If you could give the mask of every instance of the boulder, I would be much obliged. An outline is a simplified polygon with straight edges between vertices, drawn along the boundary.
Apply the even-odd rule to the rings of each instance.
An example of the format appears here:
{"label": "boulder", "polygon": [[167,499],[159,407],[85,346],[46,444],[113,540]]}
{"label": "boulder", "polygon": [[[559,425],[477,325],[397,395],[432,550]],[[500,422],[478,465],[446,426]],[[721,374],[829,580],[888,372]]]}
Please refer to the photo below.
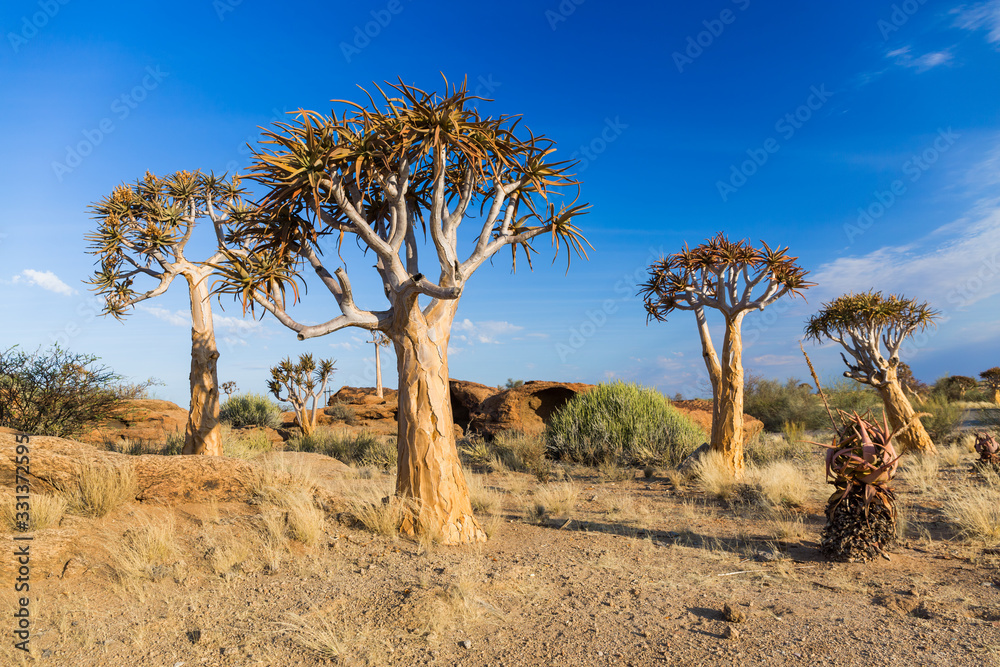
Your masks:
{"label": "boulder", "polygon": [[482,402],[501,391],[499,388],[488,386],[473,382],[449,379],[452,409],[455,423],[468,431],[473,412],[476,412]]}
{"label": "boulder", "polygon": [[539,381],[530,381],[518,387],[501,391],[485,399],[472,415],[468,430],[490,439],[503,430],[516,430],[533,434],[542,432],[553,414],[578,393],[591,391],[596,385],[577,383],[566,383]]}
{"label": "boulder", "polygon": [[114,418],[93,427],[77,438],[81,443],[100,444],[107,442],[119,443],[127,440],[133,442],[164,443],[169,435],[178,433],[183,436],[186,428],[188,412],[172,402],[158,399],[138,399],[126,401],[121,410],[117,412]]}

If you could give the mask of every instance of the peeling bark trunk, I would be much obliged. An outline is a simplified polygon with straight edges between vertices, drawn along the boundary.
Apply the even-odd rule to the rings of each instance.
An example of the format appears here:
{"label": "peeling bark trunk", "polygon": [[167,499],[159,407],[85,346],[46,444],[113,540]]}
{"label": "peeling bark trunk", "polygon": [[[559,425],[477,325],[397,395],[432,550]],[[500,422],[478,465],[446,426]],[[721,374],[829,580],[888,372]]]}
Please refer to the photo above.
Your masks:
{"label": "peeling bark trunk", "polygon": [[743,421],[744,375],[742,364],[742,349],[741,326],[744,313],[739,313],[731,318],[727,318],[721,361],[721,375],[716,399],[714,403],[711,442],[711,449],[721,453],[727,467],[736,478],[742,478],[744,470],[744,442]]}
{"label": "peeling bark trunk", "polygon": [[[885,383],[880,386],[876,387],[883,401],[887,418],[892,429],[899,429],[911,420],[916,413],[902,390],[894,371],[890,370]],[[899,432],[894,436],[900,446],[899,454],[912,452],[932,455],[937,454],[937,449],[918,418],[909,428]]]}
{"label": "peeling bark trunk", "polygon": [[382,382],[380,355],[379,345],[377,341],[375,344],[375,361],[376,383],[376,393],[377,397],[382,398],[384,397],[384,392]]}
{"label": "peeling bark trunk", "polygon": [[192,320],[192,342],[190,384],[191,396],[183,454],[200,454],[222,456],[222,433],[219,418],[220,407],[217,374],[217,362],[219,355],[214,336],[214,329],[206,274],[184,274],[188,282]]}
{"label": "peeling bark trunk", "polygon": [[408,535],[422,534],[434,536],[444,544],[452,545],[486,541],[486,536],[473,515],[468,490],[457,452],[450,397],[447,352],[451,325],[458,300],[438,305],[434,313],[426,319],[414,299],[399,330],[390,334],[395,346],[399,376],[398,391],[398,456],[396,495],[414,503],[413,511],[404,518],[400,531]]}

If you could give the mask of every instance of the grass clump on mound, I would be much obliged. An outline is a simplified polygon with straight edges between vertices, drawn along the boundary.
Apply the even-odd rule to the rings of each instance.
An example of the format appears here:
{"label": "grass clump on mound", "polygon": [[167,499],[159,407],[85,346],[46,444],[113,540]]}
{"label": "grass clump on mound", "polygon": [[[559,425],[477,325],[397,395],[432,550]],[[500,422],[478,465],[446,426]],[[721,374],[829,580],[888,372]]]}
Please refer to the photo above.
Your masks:
{"label": "grass clump on mound", "polygon": [[675,466],[705,440],[705,435],[697,425],[675,408],[657,391],[619,382],[598,385],[594,390],[577,395],[555,414],[546,431],[548,452],[553,457],[591,465],[614,463],[625,466]]}
{"label": "grass clump on mound", "polygon": [[241,428],[249,426],[276,428],[281,424],[281,411],[278,405],[262,394],[249,393],[232,396],[221,405],[220,412],[220,421],[230,424],[234,428]]}
{"label": "grass clump on mound", "polygon": [[383,438],[373,433],[365,431],[356,434],[325,428],[319,428],[310,435],[293,438],[286,443],[286,449],[294,451],[313,452],[333,457],[345,463],[389,469],[396,466],[397,458],[397,448],[394,438]]}

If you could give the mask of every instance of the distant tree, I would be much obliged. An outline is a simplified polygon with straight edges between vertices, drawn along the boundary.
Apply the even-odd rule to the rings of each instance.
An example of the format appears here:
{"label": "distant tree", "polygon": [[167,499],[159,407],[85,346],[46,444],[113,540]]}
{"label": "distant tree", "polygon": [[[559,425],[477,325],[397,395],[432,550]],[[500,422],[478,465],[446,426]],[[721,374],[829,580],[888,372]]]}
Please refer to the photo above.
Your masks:
{"label": "distant tree", "polygon": [[380,331],[372,331],[372,340],[368,341],[374,345],[375,357],[376,387],[376,395],[380,398],[384,398],[384,392],[382,382],[380,352],[380,348],[390,345],[392,341]]}
{"label": "distant tree", "polygon": [[[306,112],[268,132],[251,174],[265,189],[258,217],[242,229],[239,238],[254,246],[248,255],[231,255],[224,292],[236,294],[247,309],[259,304],[304,340],[352,326],[384,333],[395,345],[398,374],[398,456],[396,492],[414,510],[402,518],[401,532],[437,534],[445,545],[482,541],[486,536],[474,517],[455,442],[448,376],[448,344],[458,303],[472,274],[502,249],[522,250],[530,263],[533,238],[549,235],[557,253],[562,245],[585,256],[585,240],[572,223],[588,206],[564,200],[564,191],[579,185],[569,172],[573,164],[551,160],[555,143],[519,127],[520,118],[481,116],[465,86],[447,87],[444,95],[428,93],[401,82],[379,90],[384,101],[363,106],[352,104],[339,117]],[[326,267],[340,256],[321,257],[323,243],[349,236],[373,256],[379,283],[389,303],[383,311],[357,305],[346,266]],[[339,313],[327,322],[308,326],[291,318],[283,288],[295,285],[301,263],[308,263],[335,300]],[[469,248],[459,251],[459,225],[470,220],[476,225]],[[420,253],[433,270],[429,275],[420,270]]]}
{"label": "distant tree", "polygon": [[304,435],[310,435],[315,431],[320,405],[319,398],[325,390],[329,379],[335,370],[333,359],[314,361],[312,354],[306,353],[300,355],[299,362],[293,364],[290,358],[286,358],[276,366],[271,368],[271,378],[268,382],[268,390],[278,401],[286,401],[291,404],[296,415],[296,419]]}
{"label": "distant tree", "polygon": [[947,376],[940,379],[935,384],[935,389],[944,394],[945,398],[950,401],[956,401],[963,400],[968,391],[977,387],[978,383],[973,377],[954,375],[956,376]]}
{"label": "distant tree", "polygon": [[935,455],[937,450],[903,391],[898,375],[900,349],[904,341],[917,330],[921,330],[932,324],[938,315],[927,304],[895,295],[884,297],[881,293],[873,290],[862,294],[846,294],[823,306],[820,312],[810,318],[805,329],[806,336],[818,342],[828,339],[840,343],[851,359],[841,355],[848,369],[843,375],[858,382],[873,386],[879,393],[883,401],[886,414],[901,446],[901,452],[918,452]]}
{"label": "distant tree", "polygon": [[[222,251],[229,225],[239,220],[249,209],[243,199],[244,192],[235,176],[230,180],[196,172],[180,171],[165,177],[158,177],[150,173],[132,185],[121,185],[91,207],[99,224],[97,231],[86,236],[91,243],[90,253],[99,256],[100,267],[89,282],[105,299],[105,312],[122,321],[129,310],[138,303],[165,293],[175,278],[181,275],[187,283],[190,301],[192,342],[190,384],[191,401],[185,435],[184,454],[222,455],[222,434],[219,419],[219,395],[217,375],[218,350],[215,339],[208,280],[214,269],[212,264],[223,259]],[[199,219],[207,218],[213,226],[217,245],[215,254],[203,261],[190,260],[183,254]],[[135,280],[144,276],[154,279],[157,285],[148,291],[138,292],[132,288]]]}
{"label": "distant tree", "polygon": [[[744,467],[743,446],[744,442],[743,417],[744,375],[742,361],[742,321],[749,312],[763,309],[785,295],[795,296],[814,284],[805,281],[806,271],[795,263],[796,258],[787,256],[787,248],[772,250],[765,242],[760,249],[751,246],[746,240],[731,243],[722,232],[693,249],[685,247],[682,251],[660,259],[649,267],[650,278],[641,288],[649,318],[663,321],[675,310],[693,311],[696,317],[705,361],[713,390],[713,413],[711,448],[721,453],[734,476],[742,476]],[[725,328],[721,361],[714,348],[705,312],[709,308],[717,310],[724,316]]]}
{"label": "distant tree", "polygon": [[993,403],[1000,405],[1000,367],[994,367],[978,373],[983,382],[991,391],[991,398]]}
{"label": "distant tree", "polygon": [[915,377],[909,365],[904,362],[900,362],[897,368],[897,376],[900,382],[902,389],[907,392],[917,400],[922,402],[923,398],[922,395],[929,390],[928,385]]}
{"label": "distant tree", "polygon": [[520,387],[524,385],[524,381],[519,379],[517,380],[509,377],[503,388],[506,389],[512,389]]}

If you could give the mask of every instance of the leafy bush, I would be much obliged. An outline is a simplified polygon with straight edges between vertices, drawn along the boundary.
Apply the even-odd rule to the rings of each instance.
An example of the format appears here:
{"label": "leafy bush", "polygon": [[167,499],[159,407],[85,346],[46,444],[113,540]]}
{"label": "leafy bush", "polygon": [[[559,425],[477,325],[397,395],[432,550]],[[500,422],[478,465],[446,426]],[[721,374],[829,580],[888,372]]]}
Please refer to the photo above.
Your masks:
{"label": "leafy bush", "polygon": [[619,382],[599,385],[590,392],[578,394],[554,415],[546,431],[548,453],[554,457],[594,465],[611,462],[621,465],[652,466],[675,466],[704,440],[704,434],[698,426],[676,409],[657,391]]}
{"label": "leafy bush", "polygon": [[252,393],[231,396],[220,407],[220,421],[228,423],[234,428],[240,428],[250,426],[277,428],[281,423],[281,411],[279,406],[264,395]]}
{"label": "leafy bush", "polygon": [[384,439],[371,432],[362,432],[356,435],[321,427],[311,434],[293,438],[286,443],[286,450],[320,453],[350,464],[379,467],[385,469],[395,467],[397,460],[397,449],[395,439]]}
{"label": "leafy bush", "polygon": [[30,355],[14,346],[0,353],[0,425],[31,434],[65,437],[70,437],[84,431],[88,424],[105,421],[123,409],[127,400],[144,396],[148,387],[155,383],[151,380],[135,385],[129,383],[106,367],[97,365],[98,356],[72,353],[56,345],[43,353],[40,349]]}
{"label": "leafy bush", "polygon": [[936,444],[945,445],[952,439],[961,420],[964,412],[963,408],[940,395],[935,395],[914,408],[919,412],[928,412],[931,416],[920,417],[927,433]]}
{"label": "leafy bush", "polygon": [[353,425],[356,421],[356,416],[354,411],[350,406],[340,403],[336,403],[324,409],[324,413],[334,419],[342,421],[348,425]]}
{"label": "leafy bush", "polygon": [[812,387],[794,378],[787,379],[784,384],[777,380],[765,378],[758,375],[751,374],[746,377],[744,393],[744,412],[761,420],[768,432],[780,432],[786,422],[798,423],[810,428],[826,415],[820,401],[813,393]]}

